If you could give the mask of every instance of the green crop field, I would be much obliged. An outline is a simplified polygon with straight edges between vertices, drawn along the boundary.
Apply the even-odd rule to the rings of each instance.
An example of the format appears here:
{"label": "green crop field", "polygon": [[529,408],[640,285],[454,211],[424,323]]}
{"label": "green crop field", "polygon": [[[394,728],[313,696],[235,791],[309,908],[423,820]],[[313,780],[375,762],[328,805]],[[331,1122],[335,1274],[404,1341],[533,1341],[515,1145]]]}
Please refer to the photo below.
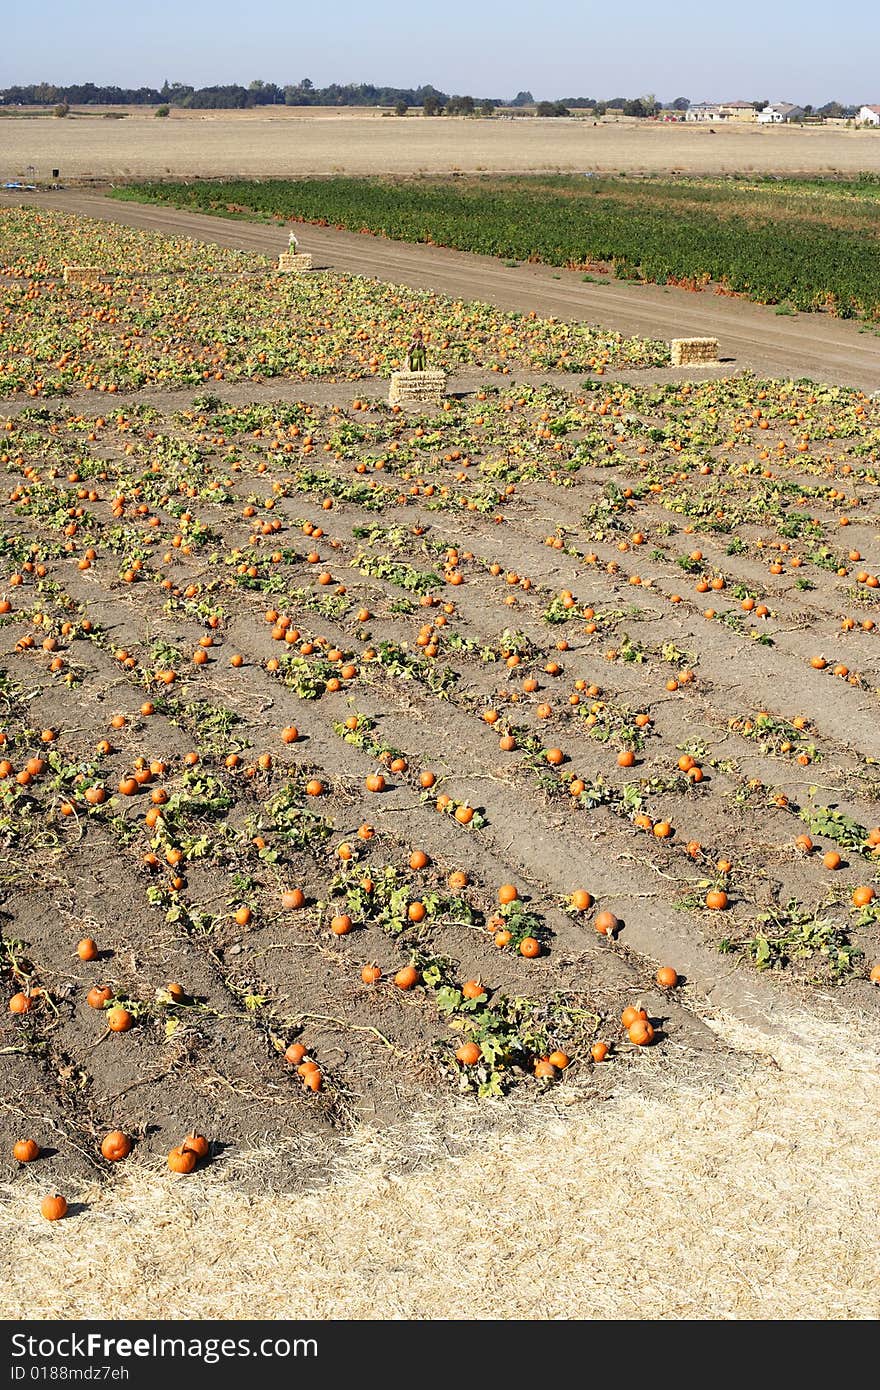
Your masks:
{"label": "green crop field", "polygon": [[607,264],[620,277],[696,286],[711,282],[760,302],[785,304],[799,310],[824,310],[841,317],[880,318],[880,180],[867,174],[854,181],[746,179],[601,179],[584,176],[427,179],[394,182],[343,178],[282,181],[208,181],[195,184],[141,183],[115,190],[116,197],[153,201],[214,214],[264,220],[300,220],[511,259],[586,269]]}

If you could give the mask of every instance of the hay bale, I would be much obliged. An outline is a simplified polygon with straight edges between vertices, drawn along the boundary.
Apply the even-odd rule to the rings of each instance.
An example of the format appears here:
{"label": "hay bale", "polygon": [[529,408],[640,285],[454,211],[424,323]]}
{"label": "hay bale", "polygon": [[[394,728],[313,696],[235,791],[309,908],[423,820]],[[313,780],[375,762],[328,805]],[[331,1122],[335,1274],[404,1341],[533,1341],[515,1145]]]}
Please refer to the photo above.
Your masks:
{"label": "hay bale", "polygon": [[103,272],[99,267],[64,264],[63,269],[63,279],[65,284],[77,283],[89,285],[100,284]]}
{"label": "hay bale", "polygon": [[673,366],[715,364],[718,360],[718,340],[713,338],[678,338],[671,341],[671,362]]}
{"label": "hay bale", "polygon": [[312,255],[303,253],[294,254],[289,252],[283,252],[279,254],[278,271],[282,273],[302,273],[312,268]]}
{"label": "hay bale", "polygon": [[446,390],[446,374],[439,370],[429,370],[414,372],[403,370],[392,373],[388,400],[389,404],[403,406],[429,404],[440,404],[444,398]]}

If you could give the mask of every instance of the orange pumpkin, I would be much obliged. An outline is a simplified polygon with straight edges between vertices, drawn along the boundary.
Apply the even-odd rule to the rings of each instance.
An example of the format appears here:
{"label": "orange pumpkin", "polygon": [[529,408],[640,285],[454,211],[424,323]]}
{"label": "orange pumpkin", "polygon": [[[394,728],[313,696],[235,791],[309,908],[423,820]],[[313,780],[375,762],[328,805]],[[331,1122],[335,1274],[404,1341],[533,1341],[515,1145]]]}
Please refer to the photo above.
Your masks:
{"label": "orange pumpkin", "polygon": [[121,1130],[113,1130],[106,1135],[101,1144],[101,1152],[105,1159],[111,1162],[117,1162],[125,1158],[131,1152],[132,1144],[130,1139]]}
{"label": "orange pumpkin", "polygon": [[180,1174],[189,1174],[195,1169],[197,1161],[197,1155],[193,1149],[182,1144],[170,1150],[167,1160],[168,1167],[172,1172]]}

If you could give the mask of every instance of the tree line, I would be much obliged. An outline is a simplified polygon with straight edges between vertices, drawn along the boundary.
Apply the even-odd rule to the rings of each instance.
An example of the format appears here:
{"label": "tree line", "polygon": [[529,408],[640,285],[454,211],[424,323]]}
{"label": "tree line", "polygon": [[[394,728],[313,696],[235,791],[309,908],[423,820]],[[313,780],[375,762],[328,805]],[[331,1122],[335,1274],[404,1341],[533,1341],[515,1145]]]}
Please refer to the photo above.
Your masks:
{"label": "tree line", "polygon": [[[389,108],[404,116],[411,108],[421,108],[425,116],[456,115],[491,115],[500,106],[534,110],[538,116],[563,116],[574,110],[589,110],[599,117],[609,110],[621,110],[626,116],[653,117],[663,111],[684,112],[690,104],[688,97],[678,97],[664,105],[652,93],[634,97],[617,96],[601,100],[586,96],[573,96],[554,101],[536,101],[531,92],[523,89],[510,100],[494,97],[448,94],[429,84],[413,88],[388,87],[365,83],[317,87],[306,77],[297,83],[282,86],[256,78],[246,87],[238,84],[218,85],[199,88],[166,79],[161,88],[141,87],[135,89],[86,83],[63,86],[43,82],[0,89],[0,105],[52,106],[150,106],[187,109],[243,109],[275,105],[298,106],[364,106]],[[831,101],[822,107],[804,106],[805,113],[820,116],[844,116],[856,109]],[[758,109],[768,104],[764,101],[751,103]]]}
{"label": "tree line", "polygon": [[146,87],[130,88],[97,85],[90,82],[65,86],[43,82],[0,89],[0,102],[4,105],[53,106],[64,104],[71,106],[153,106],[164,105],[187,109],[241,109],[275,105],[302,106],[371,106],[394,108],[402,103],[408,108],[428,105],[438,112],[445,110],[451,114],[462,108],[466,115],[488,105],[493,110],[502,103],[500,98],[477,98],[447,94],[429,84],[414,88],[387,87],[364,83],[315,87],[309,78],[303,78],[299,82],[283,86],[257,79],[244,86],[237,84],[215,85],[199,88],[179,82],[165,81],[161,88]]}

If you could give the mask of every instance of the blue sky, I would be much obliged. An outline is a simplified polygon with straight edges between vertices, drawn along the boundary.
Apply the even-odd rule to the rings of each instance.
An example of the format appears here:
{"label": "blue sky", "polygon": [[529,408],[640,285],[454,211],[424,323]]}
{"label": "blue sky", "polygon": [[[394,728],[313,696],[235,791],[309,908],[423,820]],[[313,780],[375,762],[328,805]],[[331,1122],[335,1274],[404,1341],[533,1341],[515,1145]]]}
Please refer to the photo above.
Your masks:
{"label": "blue sky", "polygon": [[164,78],[202,85],[259,79],[284,84],[308,76],[315,83],[362,81],[404,86],[431,82],[445,91],[507,97],[526,87],[539,99],[567,95],[611,96],[656,93],[660,98],[721,99],[880,102],[880,72],[876,62],[880,25],[877,0],[839,0],[833,7],[811,0],[631,0],[617,6],[590,0],[416,0],[265,0],[176,0],[45,0],[38,4],[14,0],[0,59],[0,86],[35,81],[116,83],[123,86],[160,85]]}

